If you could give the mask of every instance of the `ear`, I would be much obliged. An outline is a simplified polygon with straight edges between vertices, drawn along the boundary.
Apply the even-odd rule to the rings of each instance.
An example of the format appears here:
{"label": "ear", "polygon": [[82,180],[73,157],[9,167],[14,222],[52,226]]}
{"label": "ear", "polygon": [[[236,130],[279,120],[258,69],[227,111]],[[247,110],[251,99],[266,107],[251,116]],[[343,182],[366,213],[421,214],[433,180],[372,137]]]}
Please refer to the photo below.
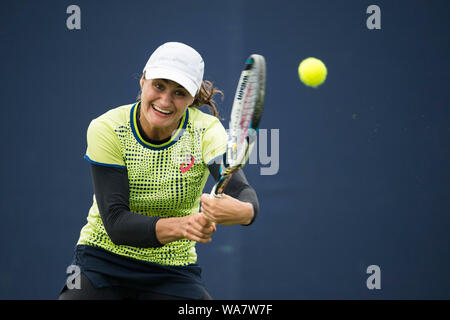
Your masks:
{"label": "ear", "polygon": [[140,87],[142,91],[143,86],[145,79],[144,81],[144,77],[142,74],[140,81]]}

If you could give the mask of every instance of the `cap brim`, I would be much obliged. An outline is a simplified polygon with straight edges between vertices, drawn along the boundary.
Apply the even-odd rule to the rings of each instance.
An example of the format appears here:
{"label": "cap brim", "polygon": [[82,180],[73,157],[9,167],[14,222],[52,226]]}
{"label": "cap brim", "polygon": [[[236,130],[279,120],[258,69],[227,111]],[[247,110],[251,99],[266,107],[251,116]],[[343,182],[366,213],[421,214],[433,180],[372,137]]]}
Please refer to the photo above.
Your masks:
{"label": "cap brim", "polygon": [[193,98],[197,93],[198,89],[194,82],[187,76],[180,72],[169,69],[163,68],[156,68],[154,67],[148,70],[145,70],[145,79],[149,80],[152,79],[167,79],[176,82],[185,88]]}

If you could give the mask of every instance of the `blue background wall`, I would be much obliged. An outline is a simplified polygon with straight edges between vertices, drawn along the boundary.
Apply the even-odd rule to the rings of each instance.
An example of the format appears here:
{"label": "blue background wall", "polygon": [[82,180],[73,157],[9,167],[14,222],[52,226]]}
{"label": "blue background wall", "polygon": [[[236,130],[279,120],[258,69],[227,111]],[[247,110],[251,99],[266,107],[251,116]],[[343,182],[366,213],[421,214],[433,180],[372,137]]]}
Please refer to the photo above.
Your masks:
{"label": "blue background wall", "polygon": [[[83,158],[86,146],[85,133],[90,120],[113,107],[133,102],[138,91],[139,74],[152,51],[165,41],[180,41],[191,45],[203,55],[206,63],[205,76],[226,92],[219,109],[225,117],[229,113],[237,80],[245,58],[255,52],[266,56],[268,73],[266,102],[262,128],[280,130],[279,173],[271,176],[260,176],[260,165],[247,165],[247,177],[259,193],[261,209],[257,222],[252,227],[220,227],[212,244],[197,246],[206,286],[215,299],[408,299],[450,298],[450,138],[449,81],[450,63],[448,1],[322,1],[261,0],[233,1],[29,1],[7,0],[0,3],[2,156],[1,160],[0,299],[55,299],[65,279],[65,270],[71,260],[72,251],[92,201],[92,189],[88,163]],[[297,68],[300,61],[309,56],[319,57],[327,64],[329,75],[325,84],[317,90],[305,87],[298,79]],[[68,30],[66,9],[71,3],[81,7],[81,30]],[[375,3],[381,8],[381,30],[368,30],[366,8]],[[381,268],[381,290],[368,290],[366,268],[373,263]]]}

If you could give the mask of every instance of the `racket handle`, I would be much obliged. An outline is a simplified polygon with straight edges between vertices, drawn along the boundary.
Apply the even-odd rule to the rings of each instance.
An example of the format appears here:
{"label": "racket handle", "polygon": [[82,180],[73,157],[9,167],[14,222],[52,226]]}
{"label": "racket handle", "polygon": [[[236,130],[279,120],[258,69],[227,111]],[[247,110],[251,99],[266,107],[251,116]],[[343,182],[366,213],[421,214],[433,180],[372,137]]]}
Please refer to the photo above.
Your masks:
{"label": "racket handle", "polygon": [[[222,193],[216,194],[216,190],[218,185],[217,182],[213,187],[211,192],[210,194],[210,198],[213,198],[218,199],[222,197]],[[203,214],[203,212],[201,212],[202,214],[209,222],[208,226],[210,226],[212,223],[212,221],[207,218],[206,215]]]}
{"label": "racket handle", "polygon": [[210,195],[211,198],[221,198],[222,194],[220,193],[216,193],[217,188],[218,184],[215,184],[214,187],[213,187],[211,192]]}
{"label": "racket handle", "polygon": [[221,178],[214,186],[211,193],[212,194],[217,198],[220,198],[226,187],[231,178],[232,174],[232,172],[224,177]]}
{"label": "racket handle", "polygon": [[[217,198],[215,199],[221,198],[222,195],[220,194],[216,194],[215,192],[217,184],[216,186],[215,184],[210,194],[210,198]],[[207,218],[206,215],[203,214],[203,211],[202,214],[209,222],[208,226],[210,226],[212,223],[212,221]]]}
{"label": "racket handle", "polygon": [[208,219],[210,218],[206,217],[206,216],[202,211],[201,214],[202,214],[204,218],[208,220],[208,224],[207,225],[208,227],[212,225],[210,224],[214,223],[210,220]]}
{"label": "racket handle", "polygon": [[[231,177],[231,173],[230,175],[228,175],[223,179],[219,180],[213,187],[211,192],[210,195],[211,198],[219,199],[222,197],[223,191],[224,189]],[[211,222],[202,212],[202,214],[209,222],[208,226],[212,224],[212,220]],[[219,194],[215,192],[219,190]]]}

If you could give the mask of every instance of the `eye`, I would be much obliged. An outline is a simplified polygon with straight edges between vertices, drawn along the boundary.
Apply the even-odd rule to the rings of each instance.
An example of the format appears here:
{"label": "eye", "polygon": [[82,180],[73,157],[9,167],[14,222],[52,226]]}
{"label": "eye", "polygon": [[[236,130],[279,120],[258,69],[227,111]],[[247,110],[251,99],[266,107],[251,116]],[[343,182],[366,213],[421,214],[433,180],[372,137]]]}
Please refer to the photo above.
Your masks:
{"label": "eye", "polygon": [[156,82],[155,84],[154,82],[154,87],[161,91],[162,90],[164,90],[164,85],[158,82]]}
{"label": "eye", "polygon": [[182,97],[186,96],[186,93],[182,90],[177,90],[176,92],[175,90],[175,95],[180,96],[184,96]]}

